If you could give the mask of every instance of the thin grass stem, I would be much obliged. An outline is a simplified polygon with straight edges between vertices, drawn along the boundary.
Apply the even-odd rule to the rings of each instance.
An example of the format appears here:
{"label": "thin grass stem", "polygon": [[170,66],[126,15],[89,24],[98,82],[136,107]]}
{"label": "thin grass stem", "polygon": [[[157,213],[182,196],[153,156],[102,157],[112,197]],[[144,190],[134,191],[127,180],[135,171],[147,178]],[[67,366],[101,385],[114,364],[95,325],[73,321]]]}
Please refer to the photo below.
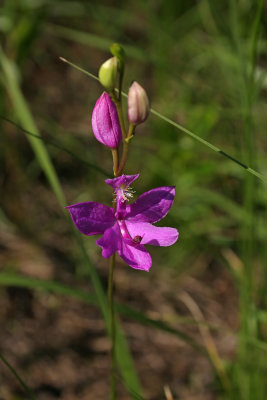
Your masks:
{"label": "thin grass stem", "polygon": [[0,354],[0,359],[3,363],[9,370],[18,381],[21,385],[30,398],[30,399],[35,400],[37,400],[35,396],[32,391],[23,380],[16,371],[10,364],[2,354]]}

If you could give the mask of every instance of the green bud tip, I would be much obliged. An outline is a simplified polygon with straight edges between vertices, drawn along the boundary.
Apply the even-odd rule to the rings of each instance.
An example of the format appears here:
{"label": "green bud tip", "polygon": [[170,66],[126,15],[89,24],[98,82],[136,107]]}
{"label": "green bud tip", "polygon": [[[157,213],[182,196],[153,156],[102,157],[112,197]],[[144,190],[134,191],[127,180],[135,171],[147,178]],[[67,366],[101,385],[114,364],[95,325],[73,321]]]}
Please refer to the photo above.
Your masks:
{"label": "green bud tip", "polygon": [[113,56],[115,56],[121,60],[122,61],[123,61],[125,56],[125,52],[122,46],[121,46],[117,43],[113,43],[112,45],[111,43],[110,50]]}

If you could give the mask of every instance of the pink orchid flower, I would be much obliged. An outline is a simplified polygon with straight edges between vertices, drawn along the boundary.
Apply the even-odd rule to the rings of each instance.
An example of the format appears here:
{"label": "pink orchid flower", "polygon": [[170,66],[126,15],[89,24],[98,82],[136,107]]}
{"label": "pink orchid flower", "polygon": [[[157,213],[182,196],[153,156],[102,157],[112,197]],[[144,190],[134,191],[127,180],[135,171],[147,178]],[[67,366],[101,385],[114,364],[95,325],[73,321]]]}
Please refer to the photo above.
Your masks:
{"label": "pink orchid flower", "polygon": [[169,246],[173,244],[177,241],[179,233],[175,228],[153,226],[153,223],[157,222],[166,216],[173,202],[175,194],[175,188],[172,186],[166,186],[155,188],[142,194],[136,201],[131,204],[127,204],[132,195],[129,185],[140,176],[139,175],[123,175],[113,179],[107,179],[105,182],[111,186],[115,191],[117,203],[116,210],[112,208],[96,202],[85,202],[72,205],[67,207],[71,215],[73,222],[80,232],[88,236],[98,234],[104,234],[96,243],[102,248],[102,253],[103,257],[108,258],[116,252],[117,252],[126,263],[133,268],[148,271],[153,263],[151,257],[144,245],[148,244],[158,246]]}

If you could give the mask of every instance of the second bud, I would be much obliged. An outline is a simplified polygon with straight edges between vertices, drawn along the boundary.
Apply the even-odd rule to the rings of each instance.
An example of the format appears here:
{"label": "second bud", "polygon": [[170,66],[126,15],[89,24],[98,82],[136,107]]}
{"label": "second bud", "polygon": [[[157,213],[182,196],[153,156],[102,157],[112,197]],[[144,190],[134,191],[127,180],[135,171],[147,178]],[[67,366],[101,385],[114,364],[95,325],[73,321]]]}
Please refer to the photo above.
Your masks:
{"label": "second bud", "polygon": [[137,125],[145,121],[147,118],[149,114],[149,101],[146,92],[141,85],[134,81],[130,87],[129,89],[128,96],[128,116],[129,122],[135,125]]}

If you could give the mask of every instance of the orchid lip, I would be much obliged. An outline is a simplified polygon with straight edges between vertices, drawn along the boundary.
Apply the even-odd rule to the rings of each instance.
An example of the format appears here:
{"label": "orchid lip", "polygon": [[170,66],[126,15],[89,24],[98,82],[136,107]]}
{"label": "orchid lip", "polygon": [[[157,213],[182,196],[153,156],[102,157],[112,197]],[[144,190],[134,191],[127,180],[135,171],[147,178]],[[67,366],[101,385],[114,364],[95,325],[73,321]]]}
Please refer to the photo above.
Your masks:
{"label": "orchid lip", "polygon": [[128,229],[126,224],[124,220],[117,220],[121,234],[123,238],[127,243],[132,245],[136,245],[140,244],[142,240],[142,236],[138,235],[134,237],[131,236]]}

